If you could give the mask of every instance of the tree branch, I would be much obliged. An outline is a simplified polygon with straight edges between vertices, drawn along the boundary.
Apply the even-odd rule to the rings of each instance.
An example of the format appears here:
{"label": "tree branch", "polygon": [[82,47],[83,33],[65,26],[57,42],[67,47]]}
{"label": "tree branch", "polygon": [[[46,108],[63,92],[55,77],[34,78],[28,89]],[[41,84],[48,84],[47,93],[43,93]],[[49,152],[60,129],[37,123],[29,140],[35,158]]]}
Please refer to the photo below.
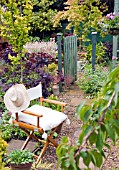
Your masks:
{"label": "tree branch", "polygon": [[[76,159],[76,157],[80,152],[86,145],[87,142],[89,138],[96,129],[96,125],[87,135],[88,136],[85,136],[82,144],[75,152],[74,159]],[[107,106],[104,110],[102,116],[98,122],[98,125],[100,121],[101,123],[103,121],[107,111],[111,104],[116,93],[114,92],[116,91],[114,91],[109,101],[108,102]]]}
{"label": "tree branch", "polygon": [[104,112],[102,115],[101,119],[98,121],[102,122],[104,119],[106,113],[111,104],[116,93],[115,91],[114,91],[107,105],[107,106],[103,112]]}

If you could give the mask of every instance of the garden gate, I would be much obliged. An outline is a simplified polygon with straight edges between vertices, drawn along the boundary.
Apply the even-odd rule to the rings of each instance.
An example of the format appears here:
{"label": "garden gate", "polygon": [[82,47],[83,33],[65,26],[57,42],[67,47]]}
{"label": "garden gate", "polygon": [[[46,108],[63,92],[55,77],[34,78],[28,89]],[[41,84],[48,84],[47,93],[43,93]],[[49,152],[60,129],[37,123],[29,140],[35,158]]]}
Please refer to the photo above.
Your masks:
{"label": "garden gate", "polygon": [[73,83],[76,79],[77,81],[77,36],[75,35],[71,35],[73,36],[68,36],[64,38],[64,44],[63,48],[64,52],[64,77],[68,79],[68,77],[71,81],[71,78]]}

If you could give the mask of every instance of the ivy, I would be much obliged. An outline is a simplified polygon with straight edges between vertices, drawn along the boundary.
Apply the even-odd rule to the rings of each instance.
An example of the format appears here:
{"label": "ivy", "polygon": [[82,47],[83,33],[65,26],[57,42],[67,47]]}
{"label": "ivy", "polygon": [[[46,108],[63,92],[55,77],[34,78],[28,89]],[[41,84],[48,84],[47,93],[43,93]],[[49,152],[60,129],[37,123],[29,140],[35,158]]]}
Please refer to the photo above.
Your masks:
{"label": "ivy", "polygon": [[64,170],[76,167],[76,169],[81,169],[80,160],[81,156],[83,158],[83,162],[87,168],[85,168],[85,170],[89,170],[90,169],[90,165],[91,161],[93,163],[95,167],[101,167],[103,163],[103,158],[105,158],[105,154],[103,150],[104,147],[107,147],[107,149],[110,149],[110,145],[108,143],[108,139],[112,140],[115,144],[116,142],[119,138],[119,121],[118,117],[119,111],[119,96],[118,98],[119,92],[119,67],[117,67],[110,73],[105,82],[101,92],[98,96],[98,98],[94,99],[93,103],[89,106],[85,105],[84,102],[76,108],[76,116],[80,116],[81,120],[83,121],[82,130],[81,134],[79,135],[78,140],[76,144],[72,146],[68,137],[63,137],[62,141],[57,149],[58,161],[58,165],[60,165],[60,163]]}

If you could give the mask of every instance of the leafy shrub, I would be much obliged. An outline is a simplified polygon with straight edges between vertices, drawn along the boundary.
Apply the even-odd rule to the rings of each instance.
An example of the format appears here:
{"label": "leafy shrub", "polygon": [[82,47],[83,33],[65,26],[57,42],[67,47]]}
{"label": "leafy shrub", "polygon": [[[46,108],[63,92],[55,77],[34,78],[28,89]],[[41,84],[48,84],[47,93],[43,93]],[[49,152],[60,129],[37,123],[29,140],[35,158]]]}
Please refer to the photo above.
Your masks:
{"label": "leafy shrub", "polygon": [[4,155],[6,152],[7,147],[8,145],[6,141],[4,141],[4,140],[1,136],[1,132],[0,134],[0,169],[2,170],[6,170],[8,169],[4,167],[3,160]]}
{"label": "leafy shrub", "polygon": [[[106,50],[107,48],[102,44],[104,43],[99,42],[101,43],[97,43],[96,46],[96,63],[98,64],[105,63],[109,60],[106,56]],[[86,58],[91,64],[92,60],[92,44],[89,45],[89,47],[88,45],[86,49],[87,53],[87,58]]]}
{"label": "leafy shrub", "polygon": [[12,138],[16,138],[16,137],[20,139],[23,139],[27,137],[27,134],[22,130],[18,127],[16,127],[9,123],[9,121],[11,117],[11,113],[8,111],[4,111],[6,112],[3,112],[0,123],[0,130],[2,133],[2,138],[6,141],[8,141]]}
{"label": "leafy shrub", "polygon": [[33,157],[35,155],[28,150],[23,150],[15,149],[17,150],[13,150],[8,156],[10,163],[11,164],[16,164],[16,165],[20,164],[24,164],[32,162],[34,162]]}
{"label": "leafy shrub", "polygon": [[103,44],[106,48],[105,52],[105,56],[110,60],[112,60],[113,46],[114,45],[110,42],[104,42]]}
{"label": "leafy shrub", "polygon": [[[0,123],[0,132],[2,132],[2,136],[1,134],[2,138],[6,141],[10,141],[13,137],[13,139],[19,139],[23,140],[27,138],[28,135],[23,130],[16,126],[10,123],[9,122],[9,121],[11,117],[11,113],[8,111],[4,111],[6,112],[3,112]],[[41,137],[41,134],[37,133],[39,132],[33,132],[39,137]]]}
{"label": "leafy shrub", "polygon": [[6,42],[7,43],[3,43],[0,50],[1,51],[0,54],[0,59],[4,60],[6,64],[7,63],[11,63],[9,57],[8,59],[8,54],[13,55],[11,56],[15,56],[18,54],[16,53],[12,50],[12,46]]}
{"label": "leafy shrub", "polygon": [[[52,108],[54,110],[61,111],[61,106],[59,105],[54,104],[45,102],[44,105],[45,107]],[[57,100],[58,99],[56,95],[55,97],[53,94],[46,99],[54,100]]]}
{"label": "leafy shrub", "polygon": [[100,66],[96,66],[96,69],[93,74],[92,70],[91,65],[86,65],[85,68],[83,77],[79,80],[78,85],[87,95],[88,93],[90,97],[92,97],[96,96],[98,92],[100,92],[101,89],[103,85],[103,83],[107,76],[109,72],[108,72],[107,68],[104,68]]}
{"label": "leafy shrub", "polygon": [[52,63],[48,65],[48,69],[51,74],[53,74],[57,67],[58,66],[54,63]]}
{"label": "leafy shrub", "polygon": [[[50,88],[53,77],[48,71],[49,70],[44,68],[47,67],[48,67],[49,63],[50,65],[51,63],[52,56],[48,54],[42,52],[37,54],[34,53],[30,54],[31,53],[26,53],[26,55],[24,59],[23,58],[22,66],[23,80],[23,84],[28,88],[35,86],[39,84],[39,82],[42,82],[43,92],[43,96],[46,97],[50,95],[51,93],[51,88]],[[1,96],[2,98],[6,91],[6,90],[11,87],[14,83],[19,83],[21,79],[21,67],[20,63],[15,66],[14,64],[14,67],[8,57],[8,55],[9,53],[14,56],[17,54],[13,53],[12,54],[12,50],[9,46],[9,50],[6,49],[2,54],[2,58],[5,62],[3,69],[3,70],[0,71],[1,80],[0,83]],[[1,110],[4,110],[4,106],[2,103],[1,108],[2,106]]]}

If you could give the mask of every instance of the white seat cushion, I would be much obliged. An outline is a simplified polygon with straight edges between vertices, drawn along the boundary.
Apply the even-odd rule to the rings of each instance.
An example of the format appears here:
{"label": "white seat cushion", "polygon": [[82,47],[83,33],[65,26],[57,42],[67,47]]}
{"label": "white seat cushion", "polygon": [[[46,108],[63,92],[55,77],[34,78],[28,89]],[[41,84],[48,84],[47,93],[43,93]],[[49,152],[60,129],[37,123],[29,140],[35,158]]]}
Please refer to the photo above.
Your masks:
{"label": "white seat cushion", "polygon": [[[69,125],[69,121],[67,115],[64,114],[64,113],[57,111],[51,109],[43,106],[37,105],[32,105],[34,106],[29,107],[31,108],[25,109],[31,112],[38,113],[41,115],[42,115],[44,116],[40,118],[40,127],[43,128],[44,131],[50,130],[56,127],[62,123],[63,121],[68,120],[67,122]],[[17,113],[19,114],[19,121],[22,121],[36,126],[37,124],[37,118],[36,116],[32,116],[27,114],[25,114],[22,112]],[[11,116],[14,117],[14,114]]]}

